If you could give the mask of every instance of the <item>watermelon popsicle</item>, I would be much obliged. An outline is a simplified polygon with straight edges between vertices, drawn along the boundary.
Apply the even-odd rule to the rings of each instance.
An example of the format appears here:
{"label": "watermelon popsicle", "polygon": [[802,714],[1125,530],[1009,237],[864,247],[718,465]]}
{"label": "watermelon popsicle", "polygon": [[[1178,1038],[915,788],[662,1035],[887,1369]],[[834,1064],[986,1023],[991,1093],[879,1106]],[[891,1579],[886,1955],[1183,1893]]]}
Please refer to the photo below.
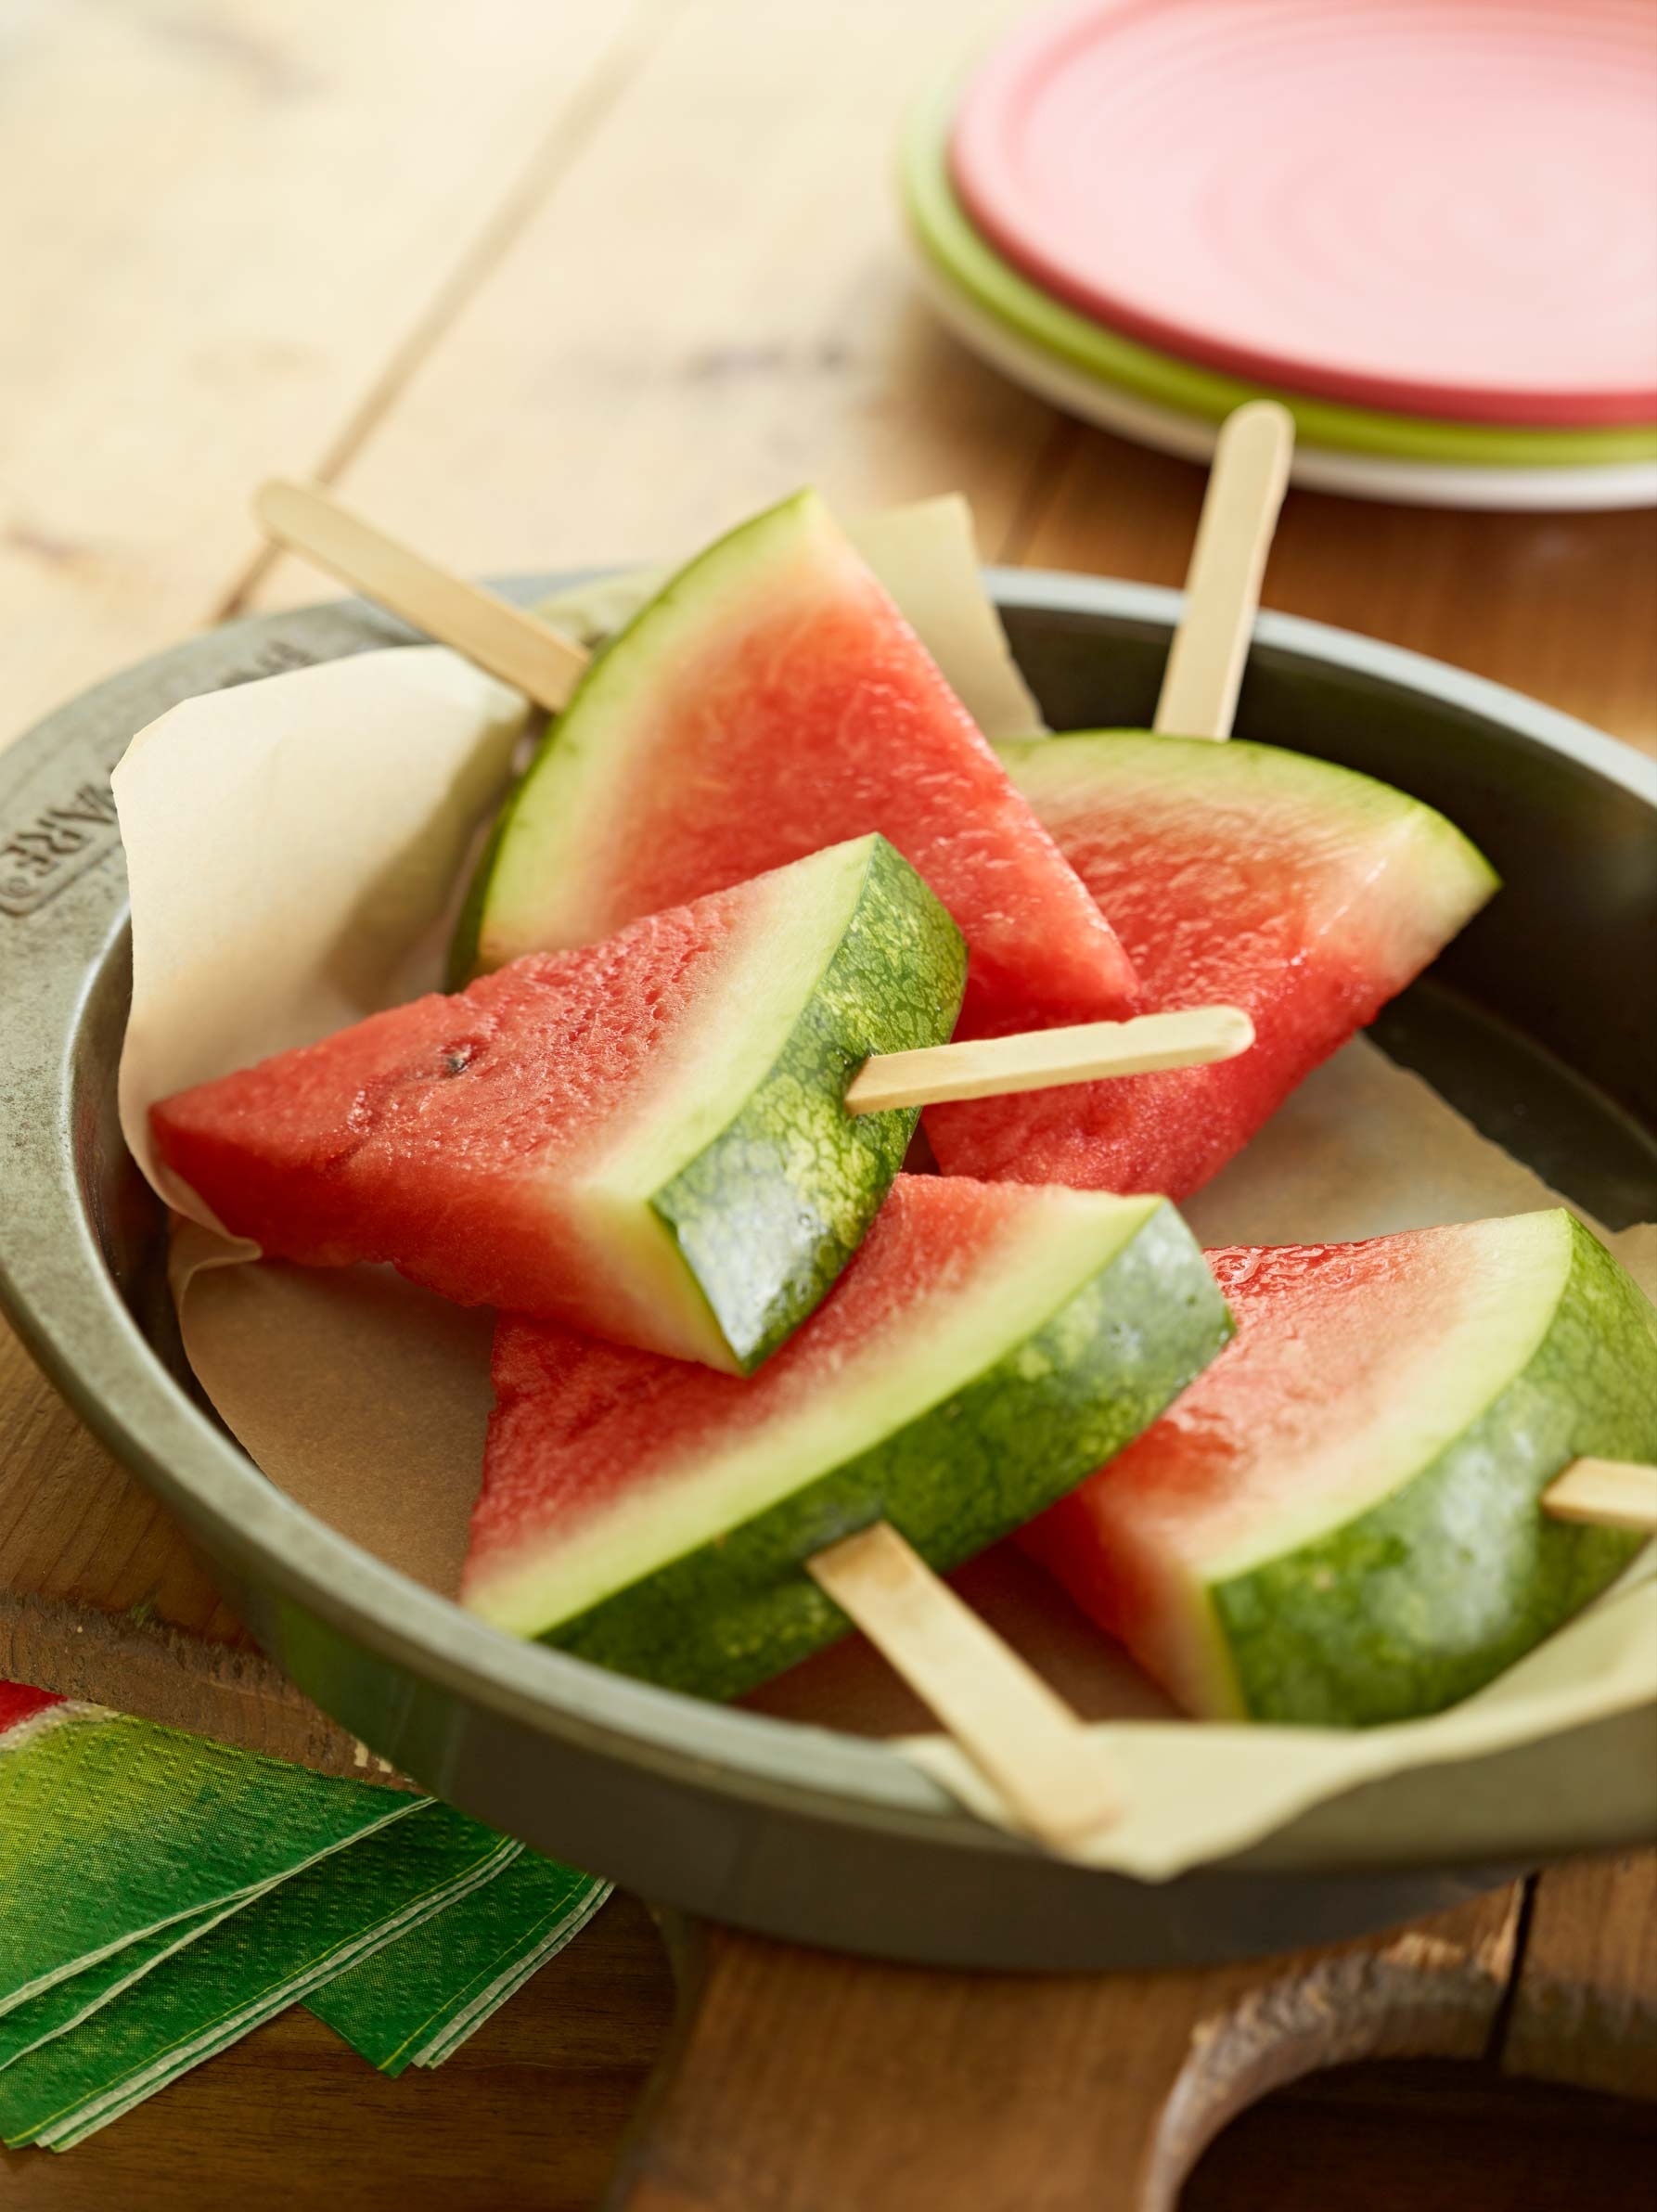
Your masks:
{"label": "watermelon popsicle", "polygon": [[307,1046],[164,1100],[150,1112],[160,1158],[232,1230],[275,1256],[321,1266],[380,1260],[459,1303],[498,1305],[737,1372],[755,1368],[811,1311],[857,1246],[900,1165],[917,1118],[914,1108],[853,1114],[842,1103],[848,1082],[867,1057],[940,1043],[949,1035],[962,988],[964,956],[957,929],[918,875],[883,839],[871,835],[636,923],[601,945],[520,959],[453,997],[431,995]]}
{"label": "watermelon popsicle", "polygon": [[1179,1201],[1200,1188],[1242,1148],[1299,1082],[1402,990],[1493,894],[1497,880],[1478,852],[1435,810],[1359,774],[1277,748],[1126,731],[1070,734],[1003,750],[1010,772],[1115,925],[1136,963],[1147,1009],[1227,1000],[1252,1020],[1253,1049],[1222,1064],[1170,1070],[1041,1093],[929,1108],[926,1131],[944,1172],[1125,1191],[1154,1189]]}
{"label": "watermelon popsicle", "polygon": [[1350,1245],[1220,1250],[1208,1257],[1239,1324],[1235,1340],[1154,1427],[1026,1530],[1021,1540],[1184,1706],[1201,1717],[1339,1726],[1372,1725],[1431,1714],[1471,1693],[1544,1639],[1611,1582],[1640,1546],[1639,1535],[1554,1518],[1556,1477],[1586,1456],[1634,1462],[1657,1457],[1657,1311],[1603,1247],[1567,1212],[1553,1211],[1395,1235]]}
{"label": "watermelon popsicle", "polygon": [[1285,751],[1228,741],[1273,528],[1287,480],[1293,425],[1281,406],[1265,401],[1239,408],[1221,431],[1152,731],[1101,730],[1000,749],[1010,774],[1115,928],[1137,967],[1140,1012],[1224,999],[1252,1019],[1255,1048],[1233,1064],[1151,1074],[1132,1081],[931,1109],[926,1133],[944,1172],[1188,1196],[1239,1151],[1294,1087],[1421,970],[1497,888],[1496,876],[1471,844],[1435,812],[1372,780]]}
{"label": "watermelon popsicle", "polygon": [[1231,1328],[1221,1295],[1180,1217],[1162,1201],[903,1176],[832,1295],[757,1377],[742,1381],[507,1315],[498,1324],[494,1361],[496,1394],[462,1601],[494,1625],[660,1683],[717,1698],[737,1695],[845,1632],[848,1620],[806,1571],[806,1562],[876,1521],[889,1521],[934,1569],[948,1569],[1019,1525],[1148,1424],[1223,1344]]}
{"label": "watermelon popsicle", "polygon": [[[480,868],[455,955],[468,975],[532,950],[565,948],[601,938],[645,912],[706,894],[841,838],[880,830],[922,875],[959,924],[970,953],[963,1031],[970,1035],[1111,1018],[1130,1010],[1135,978],[1120,945],[907,624],[814,493],[790,498],[731,533],[680,571],[590,664],[504,812]],[[451,625],[438,633],[467,648]]]}

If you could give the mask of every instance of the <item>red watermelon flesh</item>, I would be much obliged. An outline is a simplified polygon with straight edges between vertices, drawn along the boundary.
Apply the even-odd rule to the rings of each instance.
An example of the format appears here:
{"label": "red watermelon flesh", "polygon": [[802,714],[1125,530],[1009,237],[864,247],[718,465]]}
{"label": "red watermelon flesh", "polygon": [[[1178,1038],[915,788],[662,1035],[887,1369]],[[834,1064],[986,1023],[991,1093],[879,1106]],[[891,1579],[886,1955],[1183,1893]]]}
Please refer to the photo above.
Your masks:
{"label": "red watermelon flesh", "polygon": [[843,839],[880,830],[918,869],[960,927],[970,953],[963,1034],[1109,1017],[1124,1011],[1135,983],[1122,946],[909,626],[815,495],[803,493],[733,533],[680,572],[595,662],[511,801],[474,898],[476,967],[605,936],[643,913],[695,897]]}
{"label": "red watermelon flesh", "polygon": [[[728,916],[679,909],[630,932],[620,971],[611,945],[517,961],[455,997],[432,995],[381,1013],[322,1041],[173,1097],[151,1111],[159,1153],[232,1233],[254,1240],[268,1255],[318,1267],[392,1259],[411,1279],[467,1305],[507,1302],[536,1311],[580,1313],[597,1330],[623,1326],[626,1317],[584,1296],[585,1240],[560,1214],[551,1178],[576,1180],[584,1153],[596,1150],[719,957]],[[546,1186],[546,1208],[525,1203]]]}
{"label": "red watermelon flesh", "polygon": [[59,1696],[19,1684],[0,1680],[0,1740],[4,1738],[11,1730],[32,1718],[39,1713],[62,1703]]}
{"label": "red watermelon flesh", "polygon": [[465,1594],[474,1601],[502,1572],[516,1572],[537,1534],[566,1547],[625,1499],[667,1491],[688,1460],[772,1430],[807,1408],[831,1380],[849,1395],[862,1386],[858,1368],[884,1364],[881,1348],[929,1307],[938,1311],[994,1273],[1000,1247],[1027,1234],[1033,1210],[1020,1193],[1002,1188],[902,1176],[838,1292],[760,1377],[739,1381],[505,1315],[498,1328],[492,1362],[496,1399],[483,1489],[473,1515]]}
{"label": "red watermelon flesh", "polygon": [[430,996],[159,1103],[150,1115],[160,1156],[233,1233],[255,1240],[268,1255],[316,1266],[390,1261],[414,1280],[461,1303],[503,1305],[726,1369],[756,1364],[821,1296],[867,1226],[899,1165],[915,1117],[847,1114],[843,1086],[867,1054],[945,1039],[963,971],[959,935],[916,874],[880,839],[869,837],[641,921],[604,944],[518,960],[454,997]]}
{"label": "red watermelon flesh", "polygon": [[1206,1255],[1238,1325],[1234,1340],[1164,1415],[1116,1458],[1021,1533],[1020,1542],[1189,1710],[1202,1716],[1355,1726],[1429,1713],[1473,1691],[1551,1631],[1622,1570],[1638,1539],[1547,1520],[1536,1504],[1545,1485],[1580,1452],[1644,1459],[1657,1448],[1657,1313],[1607,1252],[1565,1211],[1402,1233],[1350,1245],[1218,1250]]}
{"label": "red watermelon flesh", "polygon": [[1243,1007],[1255,1024],[1254,1047],[1228,1062],[927,1110],[926,1131],[945,1173],[1187,1196],[1207,1181],[1242,1147],[1294,1087],[1406,985],[1491,894],[1496,880],[1472,846],[1434,810],[1366,777],[1278,749],[1122,732],[1080,734],[1001,749],[1014,778],[1116,929],[1141,979],[1140,1012],[1224,1003]]}

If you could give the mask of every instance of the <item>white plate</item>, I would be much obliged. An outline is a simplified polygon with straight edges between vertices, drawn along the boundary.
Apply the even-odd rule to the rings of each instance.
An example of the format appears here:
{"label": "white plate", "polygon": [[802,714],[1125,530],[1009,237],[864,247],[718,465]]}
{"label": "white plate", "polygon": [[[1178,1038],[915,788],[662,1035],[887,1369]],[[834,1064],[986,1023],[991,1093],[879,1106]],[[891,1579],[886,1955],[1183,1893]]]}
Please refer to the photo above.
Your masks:
{"label": "white plate", "polygon": [[[1529,469],[1398,462],[1300,444],[1296,445],[1291,479],[1308,488],[1347,496],[1410,505],[1534,511],[1594,511],[1657,506],[1657,462],[1619,463],[1589,468],[1555,467]],[[911,243],[914,269],[931,303],[957,338],[995,369],[1073,415],[1147,446],[1206,463],[1213,456],[1218,424],[1132,396],[1048,354],[999,322],[961,292]]]}

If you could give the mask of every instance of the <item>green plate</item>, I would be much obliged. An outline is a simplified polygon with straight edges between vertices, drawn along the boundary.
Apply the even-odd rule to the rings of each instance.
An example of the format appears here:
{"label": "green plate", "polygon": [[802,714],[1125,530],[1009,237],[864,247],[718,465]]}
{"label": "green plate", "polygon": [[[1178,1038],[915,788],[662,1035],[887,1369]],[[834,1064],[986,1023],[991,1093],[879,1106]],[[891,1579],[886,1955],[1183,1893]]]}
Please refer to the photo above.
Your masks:
{"label": "green plate", "polygon": [[1371,411],[1278,391],[1218,373],[1141,345],[1056,301],[1003,260],[974,229],[954,191],[948,173],[948,138],[957,96],[954,84],[916,109],[903,135],[900,183],[905,211],[917,244],[929,264],[1005,328],[1060,360],[1110,385],[1208,420],[1218,420],[1244,403],[1263,396],[1278,399],[1292,412],[1298,437],[1316,446],[1398,459],[1502,468],[1591,467],[1657,460],[1657,426],[1573,431],[1494,428]]}

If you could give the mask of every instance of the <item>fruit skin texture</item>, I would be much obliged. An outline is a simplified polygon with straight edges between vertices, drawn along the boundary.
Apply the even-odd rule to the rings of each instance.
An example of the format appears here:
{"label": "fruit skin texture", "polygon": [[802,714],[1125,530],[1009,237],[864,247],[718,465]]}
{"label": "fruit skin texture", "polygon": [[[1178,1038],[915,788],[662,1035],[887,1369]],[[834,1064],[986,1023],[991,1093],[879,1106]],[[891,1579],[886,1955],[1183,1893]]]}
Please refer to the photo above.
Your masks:
{"label": "fruit skin texture", "polygon": [[[623,1672],[714,1698],[736,1696],[845,1633],[850,1623],[802,1569],[813,1553],[880,1518],[889,1518],[937,1569],[947,1570],[1004,1536],[1150,1421],[1223,1344],[1232,1326],[1221,1297],[1180,1217],[1163,1202],[991,1187],[901,1176],[862,1251],[823,1307],[756,1380],[737,1381],[504,1317],[494,1362],[497,1395],[462,1601],[489,1620]],[[730,1468],[740,1456],[764,1471],[744,1518],[697,1503],[718,1485],[728,1506]],[[567,1558],[595,1525],[631,1531],[597,1569],[571,1579]],[[940,1354],[935,1331],[944,1304],[975,1317],[970,1353]],[[677,1492],[701,1517],[666,1546],[661,1524]]]}
{"label": "fruit skin texture", "polygon": [[[670,1231],[713,1307],[740,1373],[752,1373],[808,1318],[854,1256],[900,1169],[920,1116],[914,1108],[848,1116],[841,1103],[847,1085],[868,1055],[943,1044],[950,1037],[965,982],[966,950],[947,913],[890,844],[875,837],[864,893],[854,920],[766,1080],[726,1127],[651,1196],[650,1208]],[[764,1255],[789,1254],[780,1267]]]}
{"label": "fruit skin texture", "polygon": [[535,950],[564,948],[605,937],[640,915],[699,896],[837,841],[880,830],[919,871],[961,927],[970,955],[962,1035],[1115,1016],[1125,1010],[1135,981],[1122,947],[907,624],[814,493],[803,493],[747,522],[692,561],[597,655],[507,806],[480,868],[455,950],[469,974]]}
{"label": "fruit skin texture", "polygon": [[1139,1012],[1225,1002],[1242,1007],[1254,1022],[1256,1044],[1232,1061],[927,1110],[926,1133],[945,1173],[1184,1197],[1201,1187],[1245,1144],[1293,1088],[1419,972],[1496,889],[1496,877],[1471,845],[1435,811],[1367,777],[1277,748],[1124,732],[1085,732],[999,749],[1014,778],[1116,929],[1140,976]]}
{"label": "fruit skin texture", "polygon": [[[1499,1675],[1605,1588],[1640,1548],[1639,1537],[1551,1520],[1537,1503],[1548,1483],[1581,1454],[1640,1460],[1657,1456],[1657,1311],[1581,1223],[1563,1211],[1335,1246],[1209,1254],[1239,1321],[1234,1344],[1150,1431],[1024,1533],[1021,1542],[1189,1708],[1210,1717],[1349,1727],[1408,1720],[1458,1703]],[[1509,1340],[1490,1360],[1490,1307],[1468,1316],[1463,1250],[1475,1235],[1485,1248],[1477,1267],[1497,1296],[1505,1280],[1527,1302]],[[1378,1438],[1387,1425],[1434,1415],[1433,1392],[1452,1393],[1432,1447],[1416,1463]],[[1313,1524],[1281,1473],[1309,1448],[1335,1473]],[[1341,1512],[1341,1475],[1358,1492],[1350,1514]],[[1247,1498],[1265,1491],[1250,1527]]]}
{"label": "fruit skin texture", "polygon": [[853,1254],[899,1168],[917,1118],[911,1110],[852,1116],[842,1107],[844,1087],[866,1057],[947,1040],[966,965],[957,931],[918,877],[883,840],[872,836],[637,924],[603,945],[518,961],[451,998],[434,995],[376,1016],[331,1037],[162,1101],[151,1114],[160,1153],[233,1232],[254,1239],[268,1254],[317,1266],[388,1260],[413,1280],[461,1303],[502,1305],[739,1372],[758,1366],[813,1308]]}

